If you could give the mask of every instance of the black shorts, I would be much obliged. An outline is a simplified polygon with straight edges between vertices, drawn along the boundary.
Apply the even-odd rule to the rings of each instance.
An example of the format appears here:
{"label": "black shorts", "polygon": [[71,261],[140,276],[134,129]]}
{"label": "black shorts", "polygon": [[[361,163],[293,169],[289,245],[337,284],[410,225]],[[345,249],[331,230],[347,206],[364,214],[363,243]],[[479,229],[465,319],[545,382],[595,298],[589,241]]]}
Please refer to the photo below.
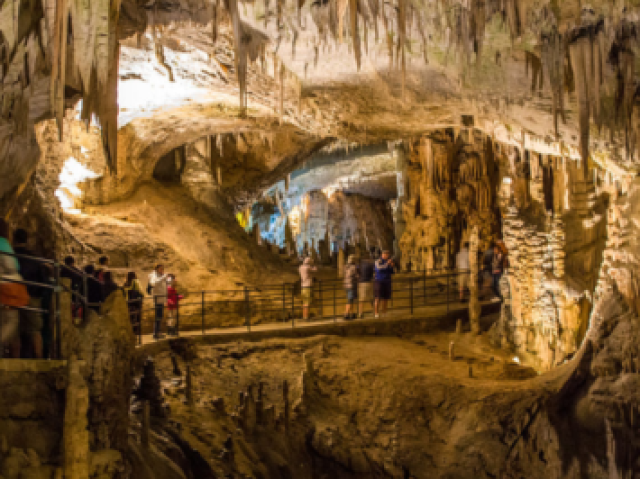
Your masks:
{"label": "black shorts", "polygon": [[390,281],[380,282],[376,281],[374,284],[374,295],[376,299],[388,300],[391,299],[392,288],[392,284]]}

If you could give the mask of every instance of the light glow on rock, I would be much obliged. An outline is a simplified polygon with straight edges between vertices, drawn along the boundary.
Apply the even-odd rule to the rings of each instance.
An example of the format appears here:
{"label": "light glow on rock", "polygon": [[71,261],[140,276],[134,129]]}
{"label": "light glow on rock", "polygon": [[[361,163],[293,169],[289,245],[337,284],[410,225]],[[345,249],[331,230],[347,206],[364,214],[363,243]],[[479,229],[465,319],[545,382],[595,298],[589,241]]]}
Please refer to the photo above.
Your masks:
{"label": "light glow on rock", "polygon": [[60,184],[55,194],[59,201],[61,206],[65,212],[73,214],[79,214],[80,210],[76,208],[78,201],[82,197],[82,192],[78,185],[81,182],[101,176],[83,165],[73,157],[68,157],[59,176]]}

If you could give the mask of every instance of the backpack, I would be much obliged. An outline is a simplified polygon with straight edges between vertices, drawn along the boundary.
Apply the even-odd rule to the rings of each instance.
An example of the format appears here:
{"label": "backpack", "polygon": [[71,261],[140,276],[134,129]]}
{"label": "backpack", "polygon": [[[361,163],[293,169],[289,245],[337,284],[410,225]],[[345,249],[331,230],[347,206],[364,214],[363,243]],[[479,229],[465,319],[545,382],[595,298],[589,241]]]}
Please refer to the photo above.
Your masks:
{"label": "backpack", "polygon": [[[16,308],[25,307],[29,305],[30,298],[26,286],[20,283],[5,282],[0,284],[0,304],[7,306]],[[22,280],[21,276],[19,280]]]}

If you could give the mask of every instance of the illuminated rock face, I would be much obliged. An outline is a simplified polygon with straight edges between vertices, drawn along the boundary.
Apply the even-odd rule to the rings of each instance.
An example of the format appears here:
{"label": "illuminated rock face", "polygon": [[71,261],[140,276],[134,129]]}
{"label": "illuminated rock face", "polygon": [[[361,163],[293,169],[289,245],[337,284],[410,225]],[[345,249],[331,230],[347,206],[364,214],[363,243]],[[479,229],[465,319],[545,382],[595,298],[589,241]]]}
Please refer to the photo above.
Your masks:
{"label": "illuminated rock face", "polygon": [[402,209],[401,216],[406,226],[399,242],[403,265],[430,271],[452,267],[454,256],[464,242],[468,242],[471,229],[477,225],[481,244],[485,245],[499,236],[499,227],[496,214],[496,186],[498,179],[498,161],[494,156],[491,139],[470,129],[461,132],[452,130],[438,131],[415,142],[409,143],[407,159],[399,173],[402,177],[404,195],[400,197],[398,204]]}

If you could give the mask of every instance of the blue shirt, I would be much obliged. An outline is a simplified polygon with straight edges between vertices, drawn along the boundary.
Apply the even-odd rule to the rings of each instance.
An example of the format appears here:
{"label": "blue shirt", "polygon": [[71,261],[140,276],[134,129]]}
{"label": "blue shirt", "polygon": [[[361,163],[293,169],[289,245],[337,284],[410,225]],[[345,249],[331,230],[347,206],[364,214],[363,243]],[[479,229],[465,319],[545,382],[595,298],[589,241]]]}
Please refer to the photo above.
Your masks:
{"label": "blue shirt", "polygon": [[381,258],[375,262],[375,280],[379,282],[390,282],[395,271],[393,267],[389,262],[389,260],[385,260]]}

